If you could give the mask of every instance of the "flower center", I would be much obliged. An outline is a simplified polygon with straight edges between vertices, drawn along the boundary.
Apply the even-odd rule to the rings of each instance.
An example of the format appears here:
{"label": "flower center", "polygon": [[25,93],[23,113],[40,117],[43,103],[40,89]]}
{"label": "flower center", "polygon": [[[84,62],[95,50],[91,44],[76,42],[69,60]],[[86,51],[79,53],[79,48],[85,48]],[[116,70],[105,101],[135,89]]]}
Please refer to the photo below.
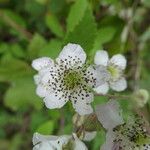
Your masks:
{"label": "flower center", "polygon": [[75,88],[79,85],[81,84],[83,79],[82,80],[82,76],[79,72],[75,71],[72,71],[66,70],[64,76],[64,82],[67,88],[68,87],[70,89],[74,89]]}
{"label": "flower center", "polygon": [[107,68],[111,75],[112,79],[112,80],[116,80],[120,78],[121,74],[121,70],[117,67],[113,65],[109,65]]}

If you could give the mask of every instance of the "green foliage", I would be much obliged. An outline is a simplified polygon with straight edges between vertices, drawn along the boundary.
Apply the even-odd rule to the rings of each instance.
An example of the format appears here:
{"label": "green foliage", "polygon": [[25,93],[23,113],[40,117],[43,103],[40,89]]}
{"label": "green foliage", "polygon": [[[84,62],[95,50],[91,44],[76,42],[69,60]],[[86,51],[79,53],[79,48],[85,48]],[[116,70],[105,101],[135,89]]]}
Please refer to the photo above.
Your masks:
{"label": "green foliage", "polygon": [[46,45],[46,41],[45,40],[41,35],[37,34],[35,34],[30,42],[28,46],[28,55],[30,59],[34,59],[35,58],[38,56],[38,52]]}
{"label": "green foliage", "polygon": [[[88,55],[88,59],[93,60],[96,50],[104,49],[109,51],[110,55],[122,52],[124,53],[128,60],[128,68],[126,72],[128,80],[128,90],[122,94],[128,95],[133,93],[134,86],[136,62],[139,58],[139,67],[141,71],[139,86],[150,91],[150,73],[149,69],[150,65],[149,41],[150,39],[149,14],[150,0],[142,0],[137,6],[134,1],[104,0],[21,0],[0,0],[0,56],[0,139],[0,150],[8,150],[32,149],[31,142],[32,136],[34,132],[39,132],[43,134],[69,134],[73,131],[72,118],[74,112],[69,104],[62,110],[48,110],[44,105],[42,99],[36,95],[36,86],[32,77],[37,73],[32,69],[31,64],[32,60],[41,57],[46,56],[56,59],[63,46],[68,43],[76,43],[81,45]],[[92,142],[86,142],[90,149],[95,150],[99,149],[103,142],[105,137],[105,133],[100,131]],[[126,118],[132,114],[133,107],[131,102],[119,99],[121,105],[124,112],[124,118]],[[130,22],[130,31],[134,32],[130,33],[125,43],[121,43],[121,37],[124,27],[128,26],[128,22]],[[96,96],[94,101],[92,104],[94,108],[98,104],[105,103],[109,99],[102,96]],[[135,9],[133,17],[129,18],[127,13],[129,9]],[[142,113],[145,113],[146,108],[148,113],[149,112],[150,102]],[[137,47],[139,50],[139,56],[137,56]]]}
{"label": "green foliage", "polygon": [[85,50],[86,52],[90,52],[90,51],[93,47],[94,40],[96,35],[96,24],[90,8],[87,8],[82,19],[74,29],[73,31],[68,33],[65,40],[65,44],[69,42],[74,43],[80,44]]}
{"label": "green foliage", "polygon": [[49,135],[53,133],[54,127],[54,122],[50,120],[51,121],[48,121],[44,123],[41,124],[36,131],[37,132],[45,135]]}
{"label": "green foliage", "polygon": [[88,5],[87,0],[81,0],[83,1],[79,0],[76,0],[75,4],[73,5],[70,11],[69,15],[67,19],[67,30],[68,32],[73,31],[73,29],[77,26],[84,16],[85,12],[87,9]]}
{"label": "green foliage", "polygon": [[53,33],[57,36],[61,38],[65,35],[64,34],[62,27],[59,22],[57,17],[54,15],[50,13],[49,12],[46,16],[46,23],[47,25]]}
{"label": "green foliage", "polygon": [[39,97],[35,95],[35,85],[33,83],[33,79],[29,77],[23,77],[20,79],[15,80],[17,81],[12,82],[12,84],[8,90],[7,90],[4,100],[4,102],[6,106],[11,108],[11,109],[16,111],[23,108],[27,107],[27,108],[31,105],[35,107],[36,109],[40,109],[41,107],[41,102]]}

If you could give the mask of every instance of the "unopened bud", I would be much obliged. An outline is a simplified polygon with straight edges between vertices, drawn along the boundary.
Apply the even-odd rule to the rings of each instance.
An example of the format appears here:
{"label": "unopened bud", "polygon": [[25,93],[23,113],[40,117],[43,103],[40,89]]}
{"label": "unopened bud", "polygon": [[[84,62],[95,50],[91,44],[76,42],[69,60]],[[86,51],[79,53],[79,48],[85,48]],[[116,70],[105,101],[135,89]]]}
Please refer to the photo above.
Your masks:
{"label": "unopened bud", "polygon": [[147,90],[143,89],[140,89],[136,91],[133,95],[133,102],[136,102],[137,107],[141,108],[145,106],[144,105],[148,102],[149,96],[149,94]]}

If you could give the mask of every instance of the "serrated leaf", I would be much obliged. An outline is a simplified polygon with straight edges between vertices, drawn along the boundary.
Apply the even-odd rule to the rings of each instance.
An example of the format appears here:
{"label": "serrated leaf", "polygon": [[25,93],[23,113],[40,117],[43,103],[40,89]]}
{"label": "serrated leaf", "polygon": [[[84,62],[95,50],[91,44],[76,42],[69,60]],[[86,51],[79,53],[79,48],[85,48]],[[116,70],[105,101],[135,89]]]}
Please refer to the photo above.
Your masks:
{"label": "serrated leaf", "polygon": [[65,44],[70,43],[74,43],[79,44],[83,47],[86,52],[89,52],[93,47],[95,37],[97,29],[96,30],[96,25],[92,12],[90,8],[88,8],[85,12],[83,17],[81,21],[79,23],[74,29],[73,31],[68,33],[68,35],[67,35],[65,40]]}
{"label": "serrated leaf", "polygon": [[28,47],[28,54],[31,60],[37,57],[40,50],[46,45],[46,41],[41,35],[37,34],[35,34],[32,39]]}
{"label": "serrated leaf", "polygon": [[64,35],[64,34],[61,24],[59,22],[58,17],[57,17],[53,14],[48,13],[46,16],[45,20],[47,25],[52,32],[57,36],[62,38]]}
{"label": "serrated leaf", "polygon": [[4,102],[5,106],[6,106],[15,111],[24,109],[25,108],[29,108],[27,107],[32,106],[36,109],[41,109],[42,105],[42,103],[41,99],[37,96],[36,97],[35,91],[35,87],[34,82],[32,76],[30,77],[26,76],[20,79],[13,81],[10,87],[7,91],[4,98]]}
{"label": "serrated leaf", "polygon": [[88,5],[87,0],[76,0],[75,4],[72,6],[68,17],[67,20],[67,30],[68,32],[72,31],[75,27],[75,26],[79,24],[79,23],[82,19],[84,15]]}
{"label": "serrated leaf", "polygon": [[53,134],[52,133],[54,129],[54,122],[50,120],[51,121],[48,121],[39,126],[36,132],[47,135]]}
{"label": "serrated leaf", "polygon": [[47,44],[43,47],[44,48],[39,51],[39,57],[42,56],[40,57],[45,56],[46,56],[50,57],[54,59],[57,57],[61,50],[62,42],[61,41],[56,39],[52,39],[49,43],[48,41],[48,44]]}

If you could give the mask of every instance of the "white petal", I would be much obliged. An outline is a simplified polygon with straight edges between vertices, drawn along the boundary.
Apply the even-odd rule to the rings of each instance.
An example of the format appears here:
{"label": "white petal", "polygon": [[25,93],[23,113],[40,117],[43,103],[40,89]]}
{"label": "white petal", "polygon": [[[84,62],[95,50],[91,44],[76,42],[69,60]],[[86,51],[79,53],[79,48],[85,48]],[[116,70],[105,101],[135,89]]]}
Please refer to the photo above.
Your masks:
{"label": "white petal", "polygon": [[118,102],[114,100],[111,100],[109,101],[105,104],[100,105],[96,107],[96,114],[98,118],[98,119],[102,124],[104,128],[108,130],[108,129],[112,129],[117,126],[121,124],[123,124],[124,121],[123,120],[121,113],[120,107]]}
{"label": "white petal", "polygon": [[105,142],[102,146],[100,150],[120,150],[118,149],[113,149],[114,144],[113,141],[115,139],[115,135],[113,131],[112,130],[108,130],[106,134],[106,138]]}
{"label": "white petal", "polygon": [[78,89],[78,90],[75,91],[77,92],[72,93],[71,98],[72,103],[75,110],[77,112],[81,115],[89,114],[93,112],[93,110],[90,104],[94,99],[94,97],[93,93],[88,91],[87,89],[87,91],[82,89]]}
{"label": "white petal", "polygon": [[103,84],[100,86],[96,88],[94,88],[94,91],[99,94],[103,94],[103,95],[107,94],[107,93],[109,89],[109,84],[106,82],[107,83]]}
{"label": "white petal", "polygon": [[89,132],[85,131],[84,135],[84,139],[82,140],[86,141],[90,141],[93,140],[96,136],[97,132],[95,131]]}
{"label": "white petal", "polygon": [[58,139],[54,141],[49,141],[49,142],[54,148],[54,150],[62,150],[63,146],[66,145],[71,137],[72,136],[67,135],[63,135],[63,136],[58,137]]}
{"label": "white petal", "polygon": [[40,58],[33,60],[32,65],[33,68],[38,71],[44,68],[49,66],[53,66],[54,63],[53,60],[48,57],[44,57]]}
{"label": "white petal", "polygon": [[35,84],[39,84],[40,83],[40,79],[41,79],[39,75],[39,74],[35,75],[34,76],[34,80]]}
{"label": "white petal", "polygon": [[47,94],[44,99],[45,104],[47,108],[51,109],[60,108],[64,106],[69,99],[70,98],[66,98],[62,95],[64,95],[64,93],[60,91],[60,93],[59,91],[56,95],[55,92]]}
{"label": "white petal", "polygon": [[48,92],[47,88],[40,84],[39,84],[36,89],[36,94],[40,97],[45,97],[46,96]]}
{"label": "white petal", "polygon": [[68,143],[68,142],[71,137],[72,136],[67,135],[59,136],[48,136],[42,135],[38,133],[35,133],[33,137],[33,145],[35,145],[33,149],[34,150],[53,150],[57,149],[58,150],[62,150],[62,146]]}
{"label": "white petal", "polygon": [[33,147],[33,150],[55,150],[50,144],[49,142],[42,142],[38,144]]}
{"label": "white petal", "polygon": [[109,63],[112,63],[116,65],[122,69],[124,70],[126,67],[126,63],[127,63],[126,59],[123,55],[119,54],[116,55],[115,55],[110,59]]}
{"label": "white petal", "polygon": [[72,44],[70,43],[66,45],[66,47],[65,45],[63,49],[56,60],[58,63],[62,63],[61,60],[66,61],[64,62],[65,64],[68,63],[68,66],[74,66],[75,64],[78,65],[84,64],[86,59],[86,54],[83,49],[82,49],[80,45],[76,44]]}
{"label": "white petal", "polygon": [[72,150],[88,150],[85,144],[80,140],[79,139],[76,135],[77,134],[73,134],[74,142],[74,149]]}
{"label": "white petal", "polygon": [[110,87],[114,90],[119,92],[125,90],[127,87],[127,80],[126,82],[125,78],[123,78],[119,79],[119,80],[114,82],[110,82]]}
{"label": "white petal", "polygon": [[97,51],[94,59],[94,63],[97,65],[100,65],[107,66],[108,60],[109,59],[107,51],[102,50],[98,50],[100,51]]}
{"label": "white petal", "polygon": [[55,136],[43,135],[36,132],[35,134],[34,132],[33,139],[32,138],[33,145],[34,145],[40,142],[48,141],[53,140],[57,140],[58,138],[58,136]]}
{"label": "white petal", "polygon": [[78,112],[79,115],[83,115],[90,114],[93,112],[93,109],[91,105],[89,104],[91,103],[87,103],[86,100],[79,99],[75,102],[73,99],[72,102],[73,106],[76,112]]}

